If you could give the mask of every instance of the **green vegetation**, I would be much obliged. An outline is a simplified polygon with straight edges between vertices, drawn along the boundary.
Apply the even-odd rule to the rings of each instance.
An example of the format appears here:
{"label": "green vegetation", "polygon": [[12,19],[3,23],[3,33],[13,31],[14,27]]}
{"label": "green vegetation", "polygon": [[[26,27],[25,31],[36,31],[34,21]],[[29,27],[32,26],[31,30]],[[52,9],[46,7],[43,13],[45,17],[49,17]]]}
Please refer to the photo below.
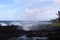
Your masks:
{"label": "green vegetation", "polygon": [[55,26],[60,26],[60,22],[54,22],[50,25]]}
{"label": "green vegetation", "polygon": [[58,18],[54,19],[51,25],[53,26],[57,26],[55,27],[59,26],[60,28],[60,11],[58,11],[58,15],[57,13]]}

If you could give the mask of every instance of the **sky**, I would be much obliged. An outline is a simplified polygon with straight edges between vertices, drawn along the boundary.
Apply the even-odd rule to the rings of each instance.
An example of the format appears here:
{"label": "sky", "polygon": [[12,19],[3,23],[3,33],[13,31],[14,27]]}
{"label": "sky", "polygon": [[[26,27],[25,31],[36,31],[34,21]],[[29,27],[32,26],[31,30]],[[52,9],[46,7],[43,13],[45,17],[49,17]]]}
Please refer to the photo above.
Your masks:
{"label": "sky", "polygon": [[60,11],[60,0],[0,0],[0,20],[14,20],[19,21],[17,20],[22,21],[45,21],[57,18],[59,16],[55,15],[59,12],[57,11]]}

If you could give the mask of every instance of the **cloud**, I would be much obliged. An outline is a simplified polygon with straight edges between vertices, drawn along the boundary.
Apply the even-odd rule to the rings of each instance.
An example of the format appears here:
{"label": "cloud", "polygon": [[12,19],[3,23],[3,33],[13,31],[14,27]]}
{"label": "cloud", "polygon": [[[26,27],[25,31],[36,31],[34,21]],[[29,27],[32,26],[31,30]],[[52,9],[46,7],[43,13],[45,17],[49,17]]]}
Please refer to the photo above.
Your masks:
{"label": "cloud", "polygon": [[36,10],[29,9],[25,9],[25,13],[34,13],[35,11]]}
{"label": "cloud", "polygon": [[[47,6],[47,4],[51,5],[50,4],[51,1],[52,3],[52,0],[15,0],[13,1],[17,4],[19,4],[20,8],[21,6],[24,11],[24,13],[19,15],[18,18],[21,16],[22,19],[29,20],[43,20],[46,19],[44,20],[55,18],[57,17],[55,13],[57,12],[55,8],[54,10],[54,7]],[[55,4],[59,4],[57,0],[53,0],[54,5]],[[47,3],[48,1],[49,3]],[[44,3],[45,3],[45,4],[44,5]],[[40,5],[41,5],[41,6],[40,7]],[[43,8],[43,6],[44,6],[44,7]],[[37,9],[37,7],[38,7],[38,8]],[[43,18],[43,16],[44,16],[44,17]]]}
{"label": "cloud", "polygon": [[[31,2],[35,2],[33,3],[40,2],[50,1],[52,0],[22,0],[24,1],[28,3]],[[19,3],[21,0],[14,0],[15,3]]]}
{"label": "cloud", "polygon": [[20,5],[21,6],[31,6],[39,4],[46,2],[52,1],[50,0],[14,0],[15,3]]}
{"label": "cloud", "polygon": [[25,9],[25,13],[32,14],[30,13],[35,14],[36,13],[37,14],[38,13],[40,14],[49,13],[47,14],[51,13],[51,14],[56,11],[54,8],[50,7],[42,7],[44,8],[41,8],[37,9],[39,8],[33,9],[28,9],[30,8]]}
{"label": "cloud", "polygon": [[60,5],[60,0],[53,0],[53,3],[57,5]]}
{"label": "cloud", "polygon": [[55,13],[56,13],[56,10],[54,8],[50,7],[43,7],[45,8],[33,9],[28,9],[30,8],[25,9],[26,17],[27,20],[41,20],[46,19],[44,20],[48,19],[52,19],[57,17]]}
{"label": "cloud", "polygon": [[19,3],[19,0],[14,0],[14,3]]}

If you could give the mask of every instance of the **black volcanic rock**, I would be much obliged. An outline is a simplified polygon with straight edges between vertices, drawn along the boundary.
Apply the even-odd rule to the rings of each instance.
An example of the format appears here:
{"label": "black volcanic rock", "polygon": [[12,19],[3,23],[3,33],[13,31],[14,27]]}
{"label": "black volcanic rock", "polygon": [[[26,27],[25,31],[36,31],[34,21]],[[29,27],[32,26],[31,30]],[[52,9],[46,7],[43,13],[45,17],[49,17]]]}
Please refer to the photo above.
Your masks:
{"label": "black volcanic rock", "polygon": [[17,29],[17,26],[11,25],[13,26],[1,26],[0,24],[0,40],[6,40],[13,37],[17,37],[21,36],[22,33],[23,32]]}

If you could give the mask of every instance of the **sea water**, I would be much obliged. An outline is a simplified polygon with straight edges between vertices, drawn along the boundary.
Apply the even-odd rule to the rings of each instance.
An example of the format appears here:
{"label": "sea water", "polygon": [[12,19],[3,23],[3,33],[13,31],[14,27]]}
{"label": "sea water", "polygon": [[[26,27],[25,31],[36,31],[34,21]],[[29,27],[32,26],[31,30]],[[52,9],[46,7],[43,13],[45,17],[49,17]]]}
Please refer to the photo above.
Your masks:
{"label": "sea water", "polygon": [[[26,31],[32,30],[33,28],[33,30],[37,29],[38,28],[37,25],[40,24],[38,25],[47,24],[51,24],[51,22],[47,22],[35,21],[0,21],[0,23],[7,23],[5,24],[9,25],[13,22],[14,22],[22,24],[22,29]],[[16,38],[12,38],[9,40],[47,40],[47,37],[36,37],[28,38],[24,35]],[[36,29],[34,29],[34,28],[35,28]]]}

